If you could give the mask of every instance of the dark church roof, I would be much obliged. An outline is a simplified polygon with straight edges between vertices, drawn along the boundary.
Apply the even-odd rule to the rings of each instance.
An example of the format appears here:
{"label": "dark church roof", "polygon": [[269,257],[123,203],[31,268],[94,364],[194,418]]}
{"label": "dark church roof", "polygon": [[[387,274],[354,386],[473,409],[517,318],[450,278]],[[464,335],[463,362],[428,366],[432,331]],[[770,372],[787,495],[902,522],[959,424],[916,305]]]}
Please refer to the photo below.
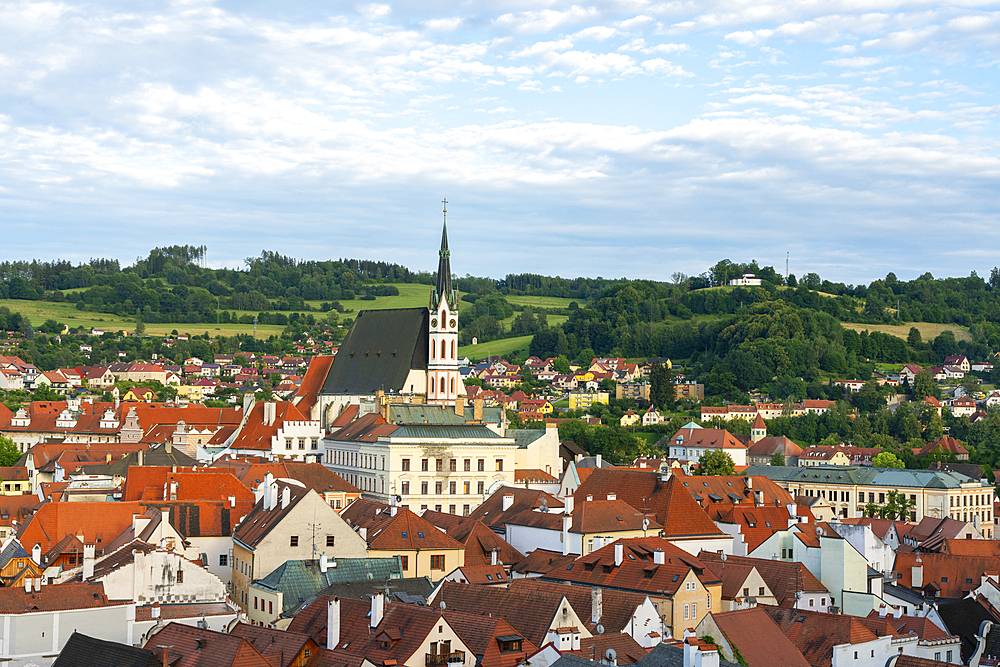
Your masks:
{"label": "dark church roof", "polygon": [[[346,394],[351,395],[371,395],[380,390],[387,392],[409,391],[409,387],[402,387],[411,369],[426,370],[428,365],[429,313],[425,308],[404,309],[368,310],[359,312],[346,338],[340,348],[320,393],[326,395]],[[426,387],[414,387],[415,393],[423,393]]]}

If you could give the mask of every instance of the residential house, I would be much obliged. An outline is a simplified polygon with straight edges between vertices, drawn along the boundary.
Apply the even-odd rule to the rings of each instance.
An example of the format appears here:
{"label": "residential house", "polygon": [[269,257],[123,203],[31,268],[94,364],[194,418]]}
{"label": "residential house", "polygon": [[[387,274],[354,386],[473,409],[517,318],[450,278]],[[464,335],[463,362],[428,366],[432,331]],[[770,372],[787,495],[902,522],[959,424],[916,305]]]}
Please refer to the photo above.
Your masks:
{"label": "residential house", "polygon": [[269,474],[257,492],[261,498],[233,533],[232,580],[236,601],[245,611],[250,604],[249,583],[265,576],[286,560],[313,558],[324,552],[329,556],[362,558],[367,555],[365,541],[314,491],[293,480],[274,481]]}
{"label": "residential house", "polygon": [[731,661],[738,661],[751,667],[770,667],[778,665],[785,667],[811,667],[799,649],[779,627],[764,608],[751,607],[743,609],[709,614],[699,623],[694,634],[698,637],[711,637],[722,656]]}
{"label": "residential house", "polygon": [[778,601],[754,565],[742,563],[730,563],[726,561],[706,561],[705,564],[722,583],[722,602],[721,607],[723,612],[751,608],[761,604],[776,605]]}
{"label": "residential house", "polygon": [[350,518],[354,526],[359,526],[361,535],[367,542],[369,557],[399,557],[404,578],[426,576],[436,582],[450,572],[465,564],[465,545],[407,509],[392,506],[378,512],[367,521],[360,522],[352,518],[351,507],[344,511],[345,518]]}
{"label": "residential house", "polygon": [[942,456],[948,458],[954,457],[958,461],[969,461],[969,452],[959,441],[950,436],[944,436],[936,441],[929,443],[921,448],[914,448],[913,453],[917,456]]}
{"label": "residential house", "polygon": [[642,416],[642,425],[644,426],[659,425],[663,420],[659,412],[651,405]]}
{"label": "residential house", "polygon": [[800,562],[767,558],[754,558],[728,555],[724,561],[722,555],[706,551],[699,554],[699,559],[706,564],[725,563],[726,567],[736,565],[755,568],[765,583],[765,592],[770,592],[779,606],[800,609],[808,609],[826,612],[832,604],[830,592],[814,574]]}
{"label": "residential house", "polygon": [[701,456],[710,451],[723,451],[731,457],[736,466],[747,466],[747,446],[727,430],[721,429],[703,428],[692,424],[687,427],[681,429],[671,436],[668,449],[670,457],[690,461],[698,461]]}
{"label": "residential house", "polygon": [[631,427],[641,422],[642,417],[629,409],[619,420],[621,427]]}
{"label": "residential house", "polygon": [[[193,627],[179,623],[171,622],[147,639],[144,648],[153,651],[163,664],[171,665],[176,664],[186,667],[275,667],[280,664],[284,667],[278,651],[266,657],[254,647],[253,642],[237,634],[218,632],[199,627]],[[285,646],[284,642],[277,646]]]}

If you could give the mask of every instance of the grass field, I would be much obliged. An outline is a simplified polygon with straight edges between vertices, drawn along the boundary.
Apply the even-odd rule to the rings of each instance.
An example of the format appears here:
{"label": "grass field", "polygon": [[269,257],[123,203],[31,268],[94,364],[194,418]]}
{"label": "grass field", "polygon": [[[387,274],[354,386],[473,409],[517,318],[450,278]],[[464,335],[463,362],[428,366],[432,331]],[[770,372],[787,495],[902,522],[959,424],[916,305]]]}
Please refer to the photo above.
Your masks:
{"label": "grass field", "polygon": [[[427,307],[429,300],[429,295],[432,287],[428,285],[409,283],[398,283],[393,285],[400,291],[398,296],[377,297],[373,300],[365,300],[357,299],[349,301],[339,301],[343,306],[354,311],[399,308]],[[308,301],[309,305],[318,310],[322,301]]]}
{"label": "grass field", "polygon": [[528,335],[514,338],[502,339],[476,345],[471,345],[459,347],[459,355],[468,357],[475,360],[495,355],[504,355],[509,353],[528,349],[532,336]]}
{"label": "grass field", "polygon": [[516,305],[528,306],[542,308],[568,308],[570,303],[575,301],[583,308],[586,304],[585,300],[577,299],[556,297],[536,296],[519,296],[509,295],[504,297],[509,303]]}
{"label": "grass field", "polygon": [[864,330],[873,331],[878,331],[896,336],[905,340],[911,327],[915,327],[920,331],[923,342],[930,342],[946,329],[954,333],[956,340],[972,340],[967,328],[954,324],[945,324],[918,322],[896,325],[845,323],[841,322],[842,326],[860,332]]}
{"label": "grass field", "polygon": [[[28,318],[36,329],[48,319],[53,319],[72,328],[81,327],[102,329],[108,331],[124,330],[131,333],[135,328],[135,321],[113,314],[75,310],[75,304],[25,300],[0,300],[0,306],[4,306]],[[183,334],[202,334],[207,330],[211,336],[220,335],[253,334],[253,324],[226,324],[198,323],[194,324],[176,323],[150,324],[146,325],[146,334],[160,336],[169,335],[174,329]],[[285,327],[278,325],[257,325],[257,337],[265,339],[271,335],[280,334]]]}

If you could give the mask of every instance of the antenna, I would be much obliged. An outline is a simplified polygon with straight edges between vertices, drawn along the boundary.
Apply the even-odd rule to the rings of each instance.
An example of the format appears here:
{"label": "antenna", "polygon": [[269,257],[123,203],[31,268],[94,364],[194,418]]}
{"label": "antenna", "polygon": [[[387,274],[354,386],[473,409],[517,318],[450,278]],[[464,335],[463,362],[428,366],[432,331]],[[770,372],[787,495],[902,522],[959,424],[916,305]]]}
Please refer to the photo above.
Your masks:
{"label": "antenna", "polygon": [[785,276],[786,280],[786,282],[789,274],[789,252],[786,251],[786,272]]}

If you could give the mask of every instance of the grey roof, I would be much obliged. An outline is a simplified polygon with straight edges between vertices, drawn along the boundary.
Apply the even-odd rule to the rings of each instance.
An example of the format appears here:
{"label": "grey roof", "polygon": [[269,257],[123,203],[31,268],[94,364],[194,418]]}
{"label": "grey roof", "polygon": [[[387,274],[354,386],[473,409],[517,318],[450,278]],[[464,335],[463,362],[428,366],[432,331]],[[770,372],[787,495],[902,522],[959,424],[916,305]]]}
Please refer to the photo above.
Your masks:
{"label": "grey roof", "polygon": [[534,442],[545,435],[546,431],[545,429],[510,429],[509,434],[513,436],[516,445],[520,448],[526,448],[533,442]]}
{"label": "grey roof", "polygon": [[[456,415],[453,407],[422,404],[403,404],[391,403],[388,407],[388,422],[394,424],[418,424],[447,425],[463,425],[473,418],[473,410],[466,406],[464,416]],[[494,423],[499,421],[501,417],[501,408],[496,406],[483,406],[483,423]]]}
{"label": "grey roof", "polygon": [[959,488],[961,484],[980,481],[957,472],[866,467],[828,466],[804,467],[755,465],[746,469],[743,474],[766,477],[774,481],[785,482],[844,484],[856,484],[870,486],[882,486],[888,488],[935,488],[946,489]]}
{"label": "grey roof", "polygon": [[367,310],[359,312],[346,338],[340,347],[320,393],[326,395],[346,394],[351,395],[371,395],[380,390],[399,393],[405,389],[403,385],[411,369],[427,370],[428,362],[428,349],[429,311],[425,308]]}
{"label": "grey roof", "polygon": [[[660,643],[655,647],[644,657],[634,664],[639,667],[684,667],[684,662],[683,649],[678,647],[670,646],[664,643]],[[719,663],[719,667],[740,667],[739,665],[723,660],[720,655]]]}
{"label": "grey roof", "polygon": [[982,622],[988,620],[995,624],[999,621],[981,604],[976,600],[969,597],[952,602],[939,604],[938,611],[941,619],[945,625],[945,629],[949,634],[958,636],[962,639],[961,656],[963,661],[968,662],[972,656],[977,646],[977,636]]}
{"label": "grey roof", "polygon": [[923,595],[903,586],[898,586],[894,584],[883,583],[883,593],[908,602],[915,605],[923,604],[925,601]]}
{"label": "grey roof", "polygon": [[589,660],[585,658],[567,654],[562,656],[552,663],[551,667],[608,667],[605,663],[598,662]]}
{"label": "grey roof", "polygon": [[30,559],[31,555],[25,550],[17,539],[13,539],[8,545],[0,554],[0,569],[6,566],[14,558]]}
{"label": "grey roof", "polygon": [[434,586],[429,577],[415,577],[417,578],[393,579],[386,581],[358,581],[335,583],[320,592],[319,595],[330,595],[341,598],[366,599],[376,590],[388,593],[388,599],[413,604],[426,605],[426,600],[433,590]]}
{"label": "grey roof", "polygon": [[153,651],[114,642],[97,639],[74,631],[60,652],[52,667],[155,667],[161,664],[161,660]]}
{"label": "grey roof", "polygon": [[483,425],[463,425],[459,426],[426,424],[410,424],[401,426],[391,434],[390,438],[429,438],[454,439],[458,438],[473,439],[501,439],[501,436]]}
{"label": "grey roof", "polygon": [[367,588],[384,585],[386,581],[402,575],[401,564],[397,556],[388,558],[350,558],[330,559],[326,573],[320,572],[319,560],[288,560],[257,582],[257,586],[283,592],[283,612],[317,595],[324,589],[335,583],[352,582],[363,582]]}
{"label": "grey roof", "polygon": [[[142,466],[198,466],[198,461],[185,453],[181,447],[171,447],[171,452],[167,451],[165,444],[161,443],[143,451]],[[138,452],[132,452],[110,464],[103,465],[87,466],[88,473],[93,474],[116,475],[126,476],[130,467],[140,465],[138,461]]]}

